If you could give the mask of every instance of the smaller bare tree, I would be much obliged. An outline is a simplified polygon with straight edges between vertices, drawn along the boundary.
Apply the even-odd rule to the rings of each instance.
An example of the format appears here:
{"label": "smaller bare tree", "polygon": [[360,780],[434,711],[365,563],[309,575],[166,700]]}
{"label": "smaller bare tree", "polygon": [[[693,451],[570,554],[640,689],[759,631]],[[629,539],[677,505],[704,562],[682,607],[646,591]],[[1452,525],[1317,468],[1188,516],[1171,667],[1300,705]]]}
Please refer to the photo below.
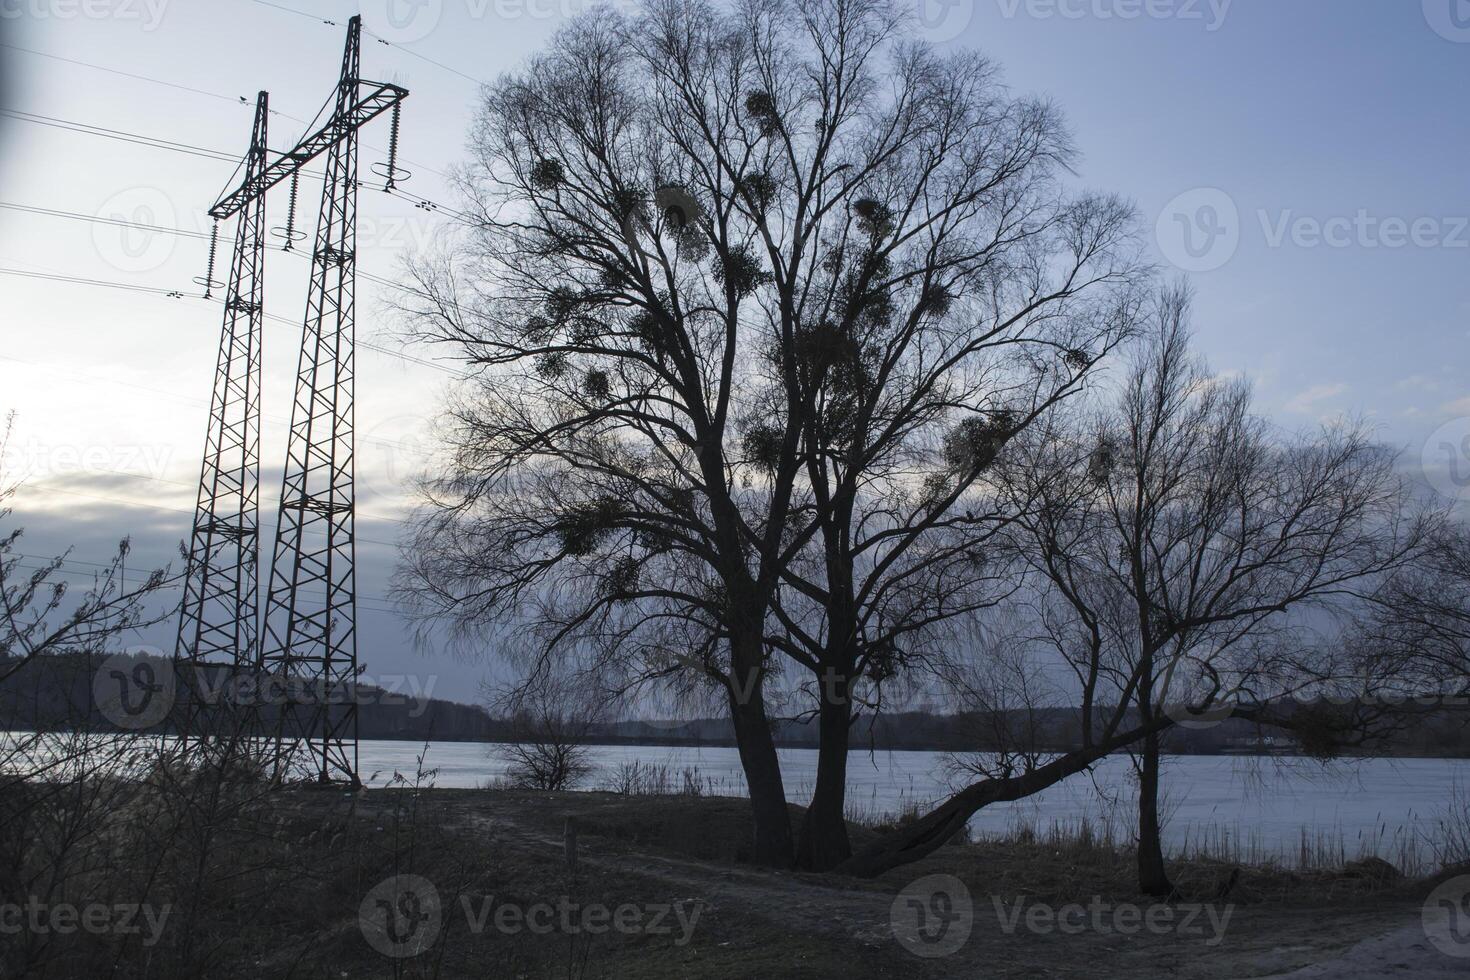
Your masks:
{"label": "smaller bare tree", "polygon": [[1134,709],[1147,730],[1138,748],[1140,889],[1162,896],[1174,891],[1164,868],[1158,807],[1162,729],[1155,722],[1224,720],[1240,705],[1256,705],[1294,693],[1307,677],[1288,643],[1266,641],[1292,629],[1297,610],[1349,602],[1352,594],[1405,564],[1416,552],[1427,525],[1409,515],[1405,484],[1395,471],[1395,459],[1356,425],[1340,424],[1298,439],[1277,436],[1252,410],[1249,385],[1214,378],[1189,349],[1189,292],[1179,286],[1161,292],[1154,317],[1115,405],[1010,470],[1016,500],[1035,503],[1016,524],[1025,531],[1016,545],[1048,588],[1047,632],[1061,657],[1080,663],[1079,678],[1090,693],[1100,688]]}
{"label": "smaller bare tree", "polygon": [[523,683],[492,689],[488,699],[492,712],[509,723],[512,741],[497,746],[494,753],[507,764],[506,779],[513,788],[555,791],[573,789],[585,781],[594,770],[588,743],[595,727],[605,716],[599,700],[574,680],[563,677],[534,676]]}
{"label": "smaller bare tree", "polygon": [[[1056,416],[1020,435],[996,468],[995,480],[1016,515],[1008,530],[1010,556],[1027,564],[1037,588],[1030,604],[1036,644],[1063,666],[1080,704],[1074,741],[1059,743],[1058,751],[1004,754],[1005,765],[971,770],[978,777],[910,826],[867,847],[840,867],[851,874],[873,875],[922,857],[957,833],[979,807],[1030,795],[1121,751],[1135,751],[1139,761],[1139,889],[1154,896],[1173,892],[1162,855],[1159,812],[1160,750],[1163,734],[1181,723],[1208,724],[1231,717],[1289,726],[1293,720],[1277,710],[1306,683],[1333,672],[1325,650],[1308,671],[1281,638],[1296,626],[1300,609],[1344,606],[1414,558],[1432,523],[1412,507],[1392,453],[1373,443],[1361,427],[1345,423],[1299,438],[1280,436],[1251,411],[1249,387],[1212,377],[1189,349],[1188,291],[1174,287],[1159,294],[1132,368],[1122,379],[1115,402],[1092,415]],[[1000,689],[1001,705],[1031,704],[1043,692]]]}
{"label": "smaller bare tree", "polygon": [[1470,692],[1470,524],[1447,520],[1438,525],[1420,558],[1389,578],[1373,595],[1372,614],[1366,630],[1376,652],[1394,656],[1394,675],[1403,688],[1395,693],[1462,696]]}

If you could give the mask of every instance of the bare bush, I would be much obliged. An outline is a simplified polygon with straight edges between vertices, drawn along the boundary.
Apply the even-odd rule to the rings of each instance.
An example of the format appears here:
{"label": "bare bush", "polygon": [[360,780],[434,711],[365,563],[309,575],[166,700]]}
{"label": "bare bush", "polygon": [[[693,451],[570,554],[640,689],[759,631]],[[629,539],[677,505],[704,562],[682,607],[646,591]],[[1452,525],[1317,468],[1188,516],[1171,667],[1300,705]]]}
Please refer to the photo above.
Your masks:
{"label": "bare bush", "polygon": [[509,723],[512,741],[498,745],[493,751],[506,765],[506,783],[515,788],[555,791],[573,789],[585,782],[594,770],[588,742],[594,728],[603,718],[603,713],[592,699],[574,683],[544,679],[495,691],[490,698],[491,710]]}

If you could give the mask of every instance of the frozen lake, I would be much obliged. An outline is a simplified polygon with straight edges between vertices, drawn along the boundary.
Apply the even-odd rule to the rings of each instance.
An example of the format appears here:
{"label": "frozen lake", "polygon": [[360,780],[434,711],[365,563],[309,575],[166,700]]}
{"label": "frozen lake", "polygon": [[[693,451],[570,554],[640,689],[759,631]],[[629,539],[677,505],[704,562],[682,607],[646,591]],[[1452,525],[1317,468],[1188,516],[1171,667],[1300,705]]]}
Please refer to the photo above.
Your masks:
{"label": "frozen lake", "polygon": [[[1371,759],[1323,763],[1294,757],[1176,756],[1166,758],[1163,786],[1167,845],[1174,850],[1192,850],[1201,839],[1238,841],[1245,853],[1270,854],[1293,863],[1303,840],[1340,842],[1350,860],[1364,850],[1393,860],[1406,844],[1417,843],[1428,860],[1428,843],[1442,837],[1438,823],[1457,800],[1462,810],[1470,784],[1470,760],[1416,759]],[[1039,827],[1112,820],[1116,834],[1126,839],[1132,828],[1135,791],[1129,759],[1114,757],[1027,800],[983,808],[971,822],[976,833],[1001,832],[1021,822]],[[897,812],[910,802],[928,803],[947,795],[941,754],[932,752],[853,753],[849,763],[849,805],[865,812]],[[635,761],[668,767],[675,773],[694,768],[715,794],[741,795],[744,786],[736,749],[720,747],[597,746],[591,749],[599,771],[584,788],[602,787],[621,764]],[[442,787],[477,787],[503,773],[505,766],[494,754],[495,746],[471,743],[431,744],[424,765],[438,770],[433,782]],[[385,784],[396,770],[412,778],[422,745],[409,742],[363,741],[359,768],[372,786]],[[779,752],[790,801],[805,803],[815,781],[816,751],[784,748]]]}
{"label": "frozen lake", "polygon": [[[1166,846],[1173,852],[1194,852],[1203,845],[1209,853],[1252,861],[1274,858],[1292,866],[1298,863],[1304,844],[1328,863],[1374,853],[1409,872],[1434,869],[1436,844],[1451,837],[1441,824],[1454,810],[1460,813],[1460,836],[1470,820],[1470,760],[1426,759],[1345,759],[1328,764],[1296,757],[1172,756],[1164,758],[1163,801]],[[975,834],[1000,834],[1024,825],[1043,832],[1053,827],[1073,828],[1086,821],[1103,834],[1123,843],[1133,838],[1136,788],[1127,756],[1111,758],[1028,799],[983,808],[971,821]],[[932,751],[854,752],[849,761],[849,814],[867,817],[897,813],[911,805],[925,806],[948,795],[943,755]],[[665,768],[677,792],[686,770],[695,773],[706,794],[743,796],[743,776],[734,747],[593,746],[594,774],[580,789],[611,789],[620,769],[632,763]],[[425,781],[444,788],[478,788],[504,775],[506,765],[493,744],[447,742],[428,745],[424,766],[434,773]],[[360,774],[370,786],[386,786],[398,771],[412,782],[423,743],[366,739],[360,743]],[[815,782],[816,750],[780,749],[780,755],[789,801],[805,804]],[[147,737],[122,744],[133,748],[106,752],[123,771],[144,764],[157,740]],[[5,768],[43,768],[56,755],[32,748],[0,761]],[[91,758],[115,737],[94,735],[98,748],[80,751]],[[0,745],[15,737],[0,732]]]}

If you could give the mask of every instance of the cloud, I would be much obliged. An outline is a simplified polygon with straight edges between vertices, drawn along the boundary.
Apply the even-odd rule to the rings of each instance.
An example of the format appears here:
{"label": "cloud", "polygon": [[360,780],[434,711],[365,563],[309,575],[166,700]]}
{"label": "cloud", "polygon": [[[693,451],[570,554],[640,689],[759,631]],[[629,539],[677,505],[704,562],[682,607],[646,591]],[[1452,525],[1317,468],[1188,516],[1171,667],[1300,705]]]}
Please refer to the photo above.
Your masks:
{"label": "cloud", "polygon": [[1347,385],[1343,383],[1314,385],[1298,393],[1285,403],[1284,409],[1289,412],[1305,415],[1315,414],[1322,403],[1341,396],[1349,390]]}
{"label": "cloud", "polygon": [[1401,391],[1435,392],[1440,389],[1438,382],[1429,376],[1422,374],[1415,374],[1400,379],[1394,386],[1394,390]]}
{"label": "cloud", "polygon": [[1441,406],[1440,411],[1443,415],[1451,417],[1460,417],[1470,415],[1470,394],[1454,401],[1448,402]]}

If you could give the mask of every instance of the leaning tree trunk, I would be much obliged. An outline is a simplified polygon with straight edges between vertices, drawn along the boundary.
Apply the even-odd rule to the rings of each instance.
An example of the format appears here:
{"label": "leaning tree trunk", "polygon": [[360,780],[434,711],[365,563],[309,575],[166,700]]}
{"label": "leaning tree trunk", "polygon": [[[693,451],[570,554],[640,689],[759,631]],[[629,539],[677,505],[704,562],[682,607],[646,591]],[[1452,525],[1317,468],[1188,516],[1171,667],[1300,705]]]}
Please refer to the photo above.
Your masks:
{"label": "leaning tree trunk", "polygon": [[848,677],[824,677],[820,687],[818,768],[814,793],[802,824],[797,850],[797,865],[804,870],[827,872],[852,856],[845,815],[845,795],[851,712]]}
{"label": "leaning tree trunk", "polygon": [[1157,897],[1167,897],[1173,894],[1174,888],[1168,877],[1162,852],[1161,831],[1158,809],[1158,794],[1160,779],[1160,732],[1149,732],[1143,741],[1141,765],[1139,772],[1139,840],[1137,858],[1139,887],[1142,893]]}
{"label": "leaning tree trunk", "polygon": [[1089,767],[1101,759],[1144,738],[1151,731],[1157,732],[1170,723],[1156,720],[1151,724],[1113,735],[1089,747],[1068,752],[1037,768],[1012,777],[987,779],[966,786],[919,820],[861,849],[835,869],[840,873],[863,877],[874,877],[887,871],[916,861],[935,851],[955,836],[978,810],[993,803],[1013,801],[1027,797]]}
{"label": "leaning tree trunk", "polygon": [[754,843],[752,857],[754,863],[787,869],[793,865],[793,846],[790,819],[774,740],[764,705],[760,671],[761,643],[757,640],[732,642],[731,687],[729,691],[730,709],[739,753],[746,780],[754,818]]}

